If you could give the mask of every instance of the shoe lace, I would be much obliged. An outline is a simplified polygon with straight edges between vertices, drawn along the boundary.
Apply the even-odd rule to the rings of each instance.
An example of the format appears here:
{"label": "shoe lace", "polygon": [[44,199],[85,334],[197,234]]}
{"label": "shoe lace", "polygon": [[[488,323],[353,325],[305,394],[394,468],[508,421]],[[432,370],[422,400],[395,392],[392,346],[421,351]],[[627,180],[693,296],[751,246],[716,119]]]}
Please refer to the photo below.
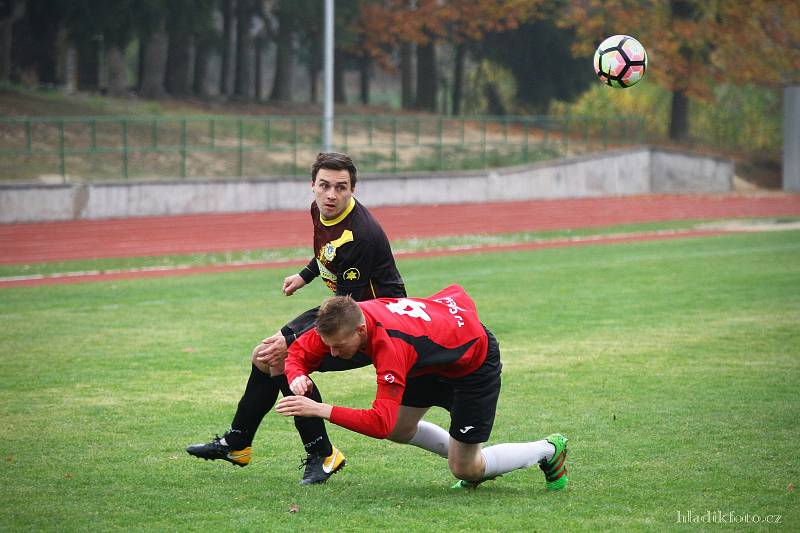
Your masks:
{"label": "shoe lace", "polygon": [[321,458],[321,456],[314,454],[309,453],[303,460],[302,458],[300,464],[297,469],[303,469],[309,466],[319,462]]}

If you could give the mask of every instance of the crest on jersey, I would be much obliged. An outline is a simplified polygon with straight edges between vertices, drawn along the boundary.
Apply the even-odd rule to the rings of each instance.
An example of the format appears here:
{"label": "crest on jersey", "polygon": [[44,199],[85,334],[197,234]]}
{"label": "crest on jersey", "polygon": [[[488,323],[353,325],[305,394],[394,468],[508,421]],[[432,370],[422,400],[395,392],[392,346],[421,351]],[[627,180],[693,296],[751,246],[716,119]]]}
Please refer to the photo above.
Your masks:
{"label": "crest on jersey", "polygon": [[333,261],[336,255],[336,247],[332,243],[328,243],[323,246],[322,251],[323,256],[328,262]]}
{"label": "crest on jersey", "polygon": [[395,382],[395,378],[391,373],[387,373],[384,377],[385,381],[390,384]]}
{"label": "crest on jersey", "polygon": [[360,279],[360,271],[356,268],[350,268],[345,271],[343,275],[343,279],[347,281],[355,281]]}

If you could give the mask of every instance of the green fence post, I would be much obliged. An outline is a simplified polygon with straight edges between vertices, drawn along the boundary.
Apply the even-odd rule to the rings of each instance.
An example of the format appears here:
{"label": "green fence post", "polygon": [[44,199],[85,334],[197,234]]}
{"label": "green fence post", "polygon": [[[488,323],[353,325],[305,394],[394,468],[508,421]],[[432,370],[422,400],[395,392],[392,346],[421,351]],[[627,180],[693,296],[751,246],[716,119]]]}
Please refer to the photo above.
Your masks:
{"label": "green fence post", "polygon": [[393,163],[392,170],[395,174],[397,171],[398,158],[397,147],[397,117],[393,117],[392,122],[392,134],[393,132],[392,140],[392,161]]}
{"label": "green fence post", "polygon": [[269,118],[266,118],[264,124],[264,135],[265,147],[269,147],[271,143],[271,122]]}
{"label": "green fence post", "polygon": [[524,120],[524,130],[523,138],[524,136],[523,155],[523,161],[527,163],[529,159],[529,133],[530,119],[526,117],[522,120]]}
{"label": "green fence post", "polygon": [[59,162],[60,160],[59,168],[63,183],[66,183],[65,155],[64,125],[64,121],[60,119],[59,124]]}
{"label": "green fence post", "polygon": [[604,150],[608,149],[608,118],[604,118],[603,123],[603,135],[602,133]]}
{"label": "green fence post", "polygon": [[486,117],[484,116],[482,117],[481,140],[481,157],[482,167],[486,169],[487,163],[486,140]]}
{"label": "green fence post", "polygon": [[349,122],[347,118],[342,118],[343,128],[343,152],[346,153],[348,152],[348,143],[349,145],[348,138],[349,130],[348,128]]}
{"label": "green fence post", "polygon": [[25,125],[26,129],[25,131],[26,137],[26,149],[29,156],[32,152],[32,126],[30,118],[25,120]]}
{"label": "green fence post", "polygon": [[544,132],[543,143],[545,147],[549,149],[549,143],[550,125],[550,121],[549,117],[544,117],[543,120],[544,128]]}
{"label": "green fence post", "polygon": [[374,120],[371,116],[368,120],[368,143],[371,148],[373,145],[373,136]]}
{"label": "green fence post", "polygon": [[186,166],[187,144],[187,128],[186,119],[184,118],[181,122],[181,146],[180,151],[181,155],[180,174],[181,179],[186,177]]}
{"label": "green fence post", "polygon": [[121,120],[122,136],[122,168],[123,178],[127,180],[129,176],[128,175],[128,125],[127,120]]}
{"label": "green fence post", "polygon": [[443,121],[440,116],[438,123],[438,164],[439,170],[443,170],[444,166],[443,155]]}
{"label": "green fence post", "polygon": [[562,133],[562,147],[563,155],[567,155],[569,148],[569,138],[570,120],[569,116],[564,118]]}
{"label": "green fence post", "polygon": [[210,118],[209,123],[209,130],[210,146],[211,148],[215,148],[215,120]]}
{"label": "green fence post", "polygon": [[158,142],[158,123],[157,119],[151,119],[151,145],[153,149],[157,148]]}
{"label": "green fence post", "polygon": [[292,136],[293,158],[293,175],[299,175],[299,170],[297,162],[297,140],[298,142],[297,133],[297,120],[298,119],[294,118],[292,124]]}
{"label": "green fence post", "polygon": [[93,151],[96,150],[97,146],[96,141],[96,120],[92,119],[90,123],[91,125],[90,130],[91,144],[91,148]]}
{"label": "green fence post", "polygon": [[243,121],[241,118],[237,120],[237,176],[242,178],[243,172]]}
{"label": "green fence post", "polygon": [[421,122],[419,117],[416,117],[416,144],[418,147],[420,143],[421,131]]}

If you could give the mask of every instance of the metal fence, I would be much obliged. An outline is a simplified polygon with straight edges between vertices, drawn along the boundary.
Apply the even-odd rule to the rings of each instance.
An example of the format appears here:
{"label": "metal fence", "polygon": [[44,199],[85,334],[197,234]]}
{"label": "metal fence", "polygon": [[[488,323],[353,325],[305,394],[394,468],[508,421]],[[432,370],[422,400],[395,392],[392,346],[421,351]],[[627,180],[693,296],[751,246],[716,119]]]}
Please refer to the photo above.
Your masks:
{"label": "metal fence", "polygon": [[[58,182],[81,180],[258,177],[305,175],[322,143],[323,121],[317,117],[305,116],[103,117],[24,117],[0,118],[0,180],[32,180]],[[398,172],[492,168],[545,160],[582,152],[644,142],[644,125],[641,119],[597,119],[585,117],[556,118],[541,116],[450,118],[419,116],[350,116],[337,116],[334,126],[334,148],[352,155],[362,173],[394,173]]]}

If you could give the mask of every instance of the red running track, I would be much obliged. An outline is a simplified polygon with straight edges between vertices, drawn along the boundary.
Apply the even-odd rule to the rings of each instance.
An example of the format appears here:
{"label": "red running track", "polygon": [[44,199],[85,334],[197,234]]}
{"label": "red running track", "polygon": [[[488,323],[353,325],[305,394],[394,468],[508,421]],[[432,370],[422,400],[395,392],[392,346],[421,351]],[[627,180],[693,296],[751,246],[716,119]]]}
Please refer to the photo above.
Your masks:
{"label": "red running track", "polygon": [[[274,211],[254,213],[220,214],[15,224],[0,224],[0,264],[18,264],[79,259],[187,254],[237,251],[296,246],[311,246],[311,225],[307,211]],[[777,194],[672,195],[521,201],[516,202],[378,207],[370,209],[392,240],[412,238],[472,234],[486,234],[591,227],[672,220],[800,216],[800,194]]]}

